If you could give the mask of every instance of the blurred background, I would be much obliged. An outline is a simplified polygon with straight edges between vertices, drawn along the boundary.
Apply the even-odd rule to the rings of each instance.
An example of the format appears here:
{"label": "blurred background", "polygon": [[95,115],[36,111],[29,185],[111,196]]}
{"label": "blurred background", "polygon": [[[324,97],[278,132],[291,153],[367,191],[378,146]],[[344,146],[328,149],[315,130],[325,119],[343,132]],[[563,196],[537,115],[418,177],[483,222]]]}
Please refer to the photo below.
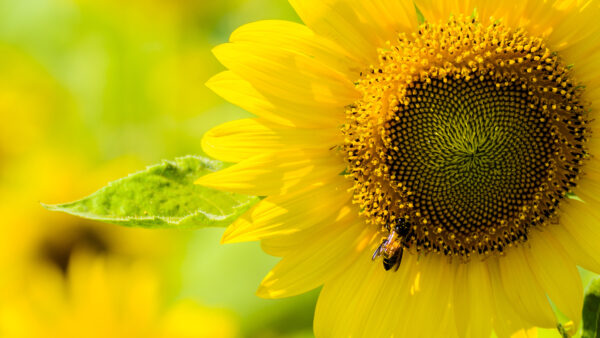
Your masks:
{"label": "blurred background", "polygon": [[228,120],[249,115],[224,101],[203,86],[207,79],[223,69],[209,51],[215,46],[226,41],[233,30],[244,23],[264,19],[299,20],[285,0],[129,0],[0,0],[0,225],[0,337],[311,337],[312,319],[317,292],[279,301],[258,299],[254,290],[277,260],[261,252],[258,243],[219,245],[222,228],[193,231],[153,231],[100,224],[44,210],[39,203],[59,203],[82,198],[114,180],[162,160],[190,154],[201,154],[200,138],[208,128]]}

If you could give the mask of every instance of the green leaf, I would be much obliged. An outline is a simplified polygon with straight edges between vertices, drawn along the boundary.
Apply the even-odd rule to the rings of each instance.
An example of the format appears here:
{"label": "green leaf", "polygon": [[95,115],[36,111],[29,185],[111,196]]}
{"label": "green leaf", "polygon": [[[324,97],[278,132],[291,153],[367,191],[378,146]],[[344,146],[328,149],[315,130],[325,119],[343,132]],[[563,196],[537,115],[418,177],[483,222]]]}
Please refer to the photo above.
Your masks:
{"label": "green leaf", "polygon": [[149,228],[198,228],[212,226],[226,226],[236,219],[259,199],[255,197],[220,191],[194,184],[199,177],[223,168],[223,163],[196,156],[187,156],[171,161],[167,161],[113,182],[89,196],[75,202],[53,205],[42,205],[49,210],[59,211],[88,219],[126,226],[139,226]]}
{"label": "green leaf", "polygon": [[413,2],[417,17],[418,23],[420,25],[424,24],[426,22],[425,18],[423,14],[418,7],[416,3]]}
{"label": "green leaf", "polygon": [[583,322],[583,327],[582,338],[596,338],[600,337],[600,278],[593,280],[588,287],[584,301],[582,316]]}

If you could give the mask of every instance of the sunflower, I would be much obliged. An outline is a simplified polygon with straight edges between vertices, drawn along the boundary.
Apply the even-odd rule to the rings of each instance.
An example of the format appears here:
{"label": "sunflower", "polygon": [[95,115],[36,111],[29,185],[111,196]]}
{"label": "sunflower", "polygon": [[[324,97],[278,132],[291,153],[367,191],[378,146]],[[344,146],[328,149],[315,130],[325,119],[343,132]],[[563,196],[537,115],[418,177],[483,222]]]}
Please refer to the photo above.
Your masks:
{"label": "sunflower", "polygon": [[598,1],[511,1],[371,0],[290,0],[305,25],[282,21],[261,21],[242,26],[231,35],[230,42],[214,48],[214,55],[229,69],[209,80],[208,86],[225,99],[255,114],[256,118],[233,121],[214,128],[203,137],[203,148],[210,156],[237,164],[200,179],[197,183],[218,189],[266,197],[225,231],[224,243],[260,240],[267,254],[283,257],[262,282],[257,295],[267,298],[290,297],[323,285],[315,313],[314,329],[317,337],[471,337],[508,336],[529,327],[553,328],[559,324],[554,308],[571,320],[571,334],[580,322],[583,292],[577,266],[600,273],[599,194],[600,190],[594,110],[600,97],[600,6]]}

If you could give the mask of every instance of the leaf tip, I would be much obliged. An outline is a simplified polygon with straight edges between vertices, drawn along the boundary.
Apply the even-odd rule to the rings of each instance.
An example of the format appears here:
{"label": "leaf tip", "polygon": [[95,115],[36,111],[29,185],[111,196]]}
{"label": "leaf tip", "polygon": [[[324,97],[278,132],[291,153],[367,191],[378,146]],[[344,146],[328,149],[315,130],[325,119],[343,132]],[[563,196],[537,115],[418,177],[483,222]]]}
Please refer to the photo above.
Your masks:
{"label": "leaf tip", "polygon": [[46,204],[48,203],[39,202],[42,207],[47,210],[52,211],[61,211],[60,204]]}

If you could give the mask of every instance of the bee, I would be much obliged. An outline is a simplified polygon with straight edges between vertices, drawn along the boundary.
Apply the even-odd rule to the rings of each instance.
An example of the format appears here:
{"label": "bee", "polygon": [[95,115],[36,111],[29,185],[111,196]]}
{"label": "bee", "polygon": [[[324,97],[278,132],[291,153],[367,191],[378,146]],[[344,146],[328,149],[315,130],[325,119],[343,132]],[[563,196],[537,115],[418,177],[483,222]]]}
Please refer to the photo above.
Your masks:
{"label": "bee", "polygon": [[379,246],[373,254],[372,259],[373,260],[382,255],[383,259],[383,268],[387,271],[393,268],[397,271],[401,262],[403,254],[403,250],[402,241],[410,234],[410,225],[404,218],[400,218],[391,230],[387,238],[384,238]]}

